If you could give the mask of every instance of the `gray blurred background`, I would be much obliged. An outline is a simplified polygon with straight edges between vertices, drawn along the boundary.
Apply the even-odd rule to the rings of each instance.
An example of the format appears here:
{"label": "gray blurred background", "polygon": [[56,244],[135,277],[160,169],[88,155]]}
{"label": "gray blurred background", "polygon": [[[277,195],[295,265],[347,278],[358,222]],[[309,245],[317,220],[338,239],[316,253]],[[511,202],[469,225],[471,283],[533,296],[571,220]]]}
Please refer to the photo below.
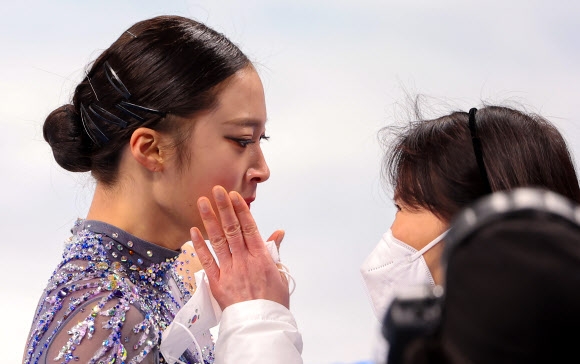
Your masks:
{"label": "gray blurred background", "polygon": [[478,1],[339,1],[212,0],[200,1],[83,1],[2,1],[0,15],[0,105],[1,211],[0,349],[3,364],[20,362],[36,303],[60,257],[63,244],[75,219],[85,215],[95,186],[89,175],[68,173],[57,166],[41,134],[45,115],[68,101],[87,64],[135,22],[160,14],[175,14],[198,19],[230,37],[257,65],[265,86],[269,119],[267,127],[271,140],[263,145],[272,172],[270,180],[261,186],[252,209],[264,236],[281,227],[287,231],[281,254],[298,283],[291,305],[303,335],[305,363],[357,363],[373,358],[373,340],[378,326],[364,292],[358,268],[395,217],[390,196],[380,180],[381,147],[376,135],[382,126],[405,121],[407,95],[428,94],[426,109],[428,117],[490,103],[517,105],[547,117],[559,127],[577,158],[580,148],[580,112],[577,106],[580,95],[580,3],[573,1]]}

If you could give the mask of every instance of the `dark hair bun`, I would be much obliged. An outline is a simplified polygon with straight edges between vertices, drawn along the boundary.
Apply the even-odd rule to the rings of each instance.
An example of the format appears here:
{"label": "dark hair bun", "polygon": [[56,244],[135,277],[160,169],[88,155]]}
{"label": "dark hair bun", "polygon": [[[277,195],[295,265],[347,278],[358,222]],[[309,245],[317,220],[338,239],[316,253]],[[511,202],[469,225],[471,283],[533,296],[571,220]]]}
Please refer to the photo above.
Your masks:
{"label": "dark hair bun", "polygon": [[69,171],[76,172],[86,172],[91,170],[91,156],[92,142],[84,130],[80,116],[76,111],[73,105],[69,104],[59,107],[48,115],[43,126],[43,133],[44,139],[48,142],[52,149],[55,160],[60,166]]}

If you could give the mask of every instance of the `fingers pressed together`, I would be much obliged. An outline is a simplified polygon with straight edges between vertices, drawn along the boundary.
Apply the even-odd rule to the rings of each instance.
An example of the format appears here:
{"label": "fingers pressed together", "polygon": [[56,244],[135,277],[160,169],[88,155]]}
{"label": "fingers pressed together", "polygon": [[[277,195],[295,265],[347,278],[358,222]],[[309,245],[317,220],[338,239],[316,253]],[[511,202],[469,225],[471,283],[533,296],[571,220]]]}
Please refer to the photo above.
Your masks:
{"label": "fingers pressed together", "polygon": [[[289,307],[288,282],[280,275],[277,268],[267,250],[256,224],[246,203],[238,192],[232,191],[228,193],[223,187],[217,186],[212,189],[213,198],[219,214],[219,220],[207,196],[198,199],[198,208],[208,238],[219,262],[219,267],[208,247],[200,230],[196,227],[191,228],[191,236],[196,252],[207,275],[213,295],[223,309],[234,303],[255,299],[268,299]],[[284,233],[281,229],[272,234],[269,240],[274,240],[278,249]]]}

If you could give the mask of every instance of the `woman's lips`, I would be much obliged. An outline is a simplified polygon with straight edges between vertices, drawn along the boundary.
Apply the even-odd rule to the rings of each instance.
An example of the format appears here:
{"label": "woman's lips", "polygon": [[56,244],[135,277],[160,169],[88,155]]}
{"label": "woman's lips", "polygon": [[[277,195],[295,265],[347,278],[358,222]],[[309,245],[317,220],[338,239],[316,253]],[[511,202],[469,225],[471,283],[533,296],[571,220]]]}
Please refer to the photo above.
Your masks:
{"label": "woman's lips", "polygon": [[252,197],[253,198],[246,198],[244,199],[248,207],[249,208],[250,208],[250,204],[256,199]]}

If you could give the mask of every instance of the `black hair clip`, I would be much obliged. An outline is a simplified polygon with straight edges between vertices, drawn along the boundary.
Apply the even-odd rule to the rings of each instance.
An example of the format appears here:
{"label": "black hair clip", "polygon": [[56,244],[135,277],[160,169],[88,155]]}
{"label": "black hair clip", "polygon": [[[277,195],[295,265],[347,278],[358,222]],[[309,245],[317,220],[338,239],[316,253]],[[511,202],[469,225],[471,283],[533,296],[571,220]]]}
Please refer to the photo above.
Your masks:
{"label": "black hair clip", "polygon": [[90,117],[86,109],[82,103],[80,107],[81,120],[86,133],[96,146],[100,146],[105,143],[109,142],[109,139],[103,132],[94,122]]}
{"label": "black hair clip", "polygon": [[[109,112],[103,108],[93,103],[88,108],[91,113],[101,120],[106,122],[120,127],[121,128],[126,128],[128,124],[126,121]],[[97,111],[101,112],[104,116],[98,113]]]}
{"label": "black hair clip", "polygon": [[122,101],[116,106],[121,109],[130,113],[134,114],[130,111],[126,109],[132,109],[136,111],[140,111],[155,114],[164,117],[166,116],[166,112],[150,108],[145,107],[135,104],[124,101]]}
{"label": "black hair clip", "polygon": [[105,61],[103,66],[105,74],[110,83],[124,98],[128,100],[131,96],[131,94],[127,88],[123,83],[107,61]]}
{"label": "black hair clip", "polygon": [[121,105],[124,101],[121,101],[121,103],[115,105],[116,108],[120,110],[125,114],[139,121],[139,122],[143,122],[146,120],[143,117],[133,112]]}
{"label": "black hair clip", "polygon": [[157,115],[164,117],[166,116],[166,112],[146,107],[125,101],[131,97],[131,94],[128,89],[120,79],[119,77],[107,61],[105,61],[103,67],[106,76],[112,86],[125,99],[115,106],[129,116],[142,122],[146,119],[135,112],[144,112]]}
{"label": "black hair clip", "polygon": [[[80,111],[82,123],[85,131],[95,145],[100,146],[110,140],[95,122],[99,120],[116,126],[120,128],[126,128],[130,123],[115,115],[99,105],[95,102],[90,104],[87,109],[82,103],[80,106]],[[105,61],[103,67],[106,76],[111,85],[125,100],[119,102],[115,107],[131,118],[138,120],[139,122],[143,122],[147,119],[136,112],[154,114],[162,117],[166,117],[166,112],[131,103],[127,101],[132,95],[109,63]],[[92,89],[92,85],[89,78],[89,83]],[[91,118],[91,114],[95,119]]]}

